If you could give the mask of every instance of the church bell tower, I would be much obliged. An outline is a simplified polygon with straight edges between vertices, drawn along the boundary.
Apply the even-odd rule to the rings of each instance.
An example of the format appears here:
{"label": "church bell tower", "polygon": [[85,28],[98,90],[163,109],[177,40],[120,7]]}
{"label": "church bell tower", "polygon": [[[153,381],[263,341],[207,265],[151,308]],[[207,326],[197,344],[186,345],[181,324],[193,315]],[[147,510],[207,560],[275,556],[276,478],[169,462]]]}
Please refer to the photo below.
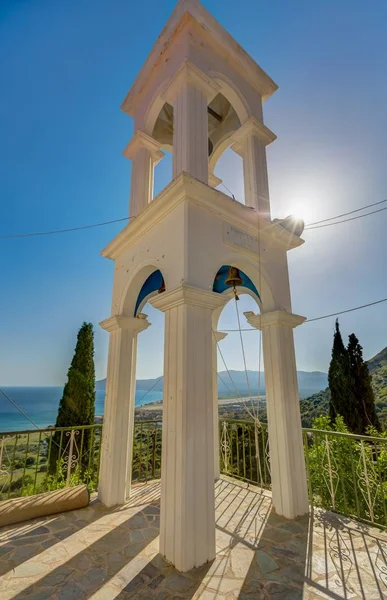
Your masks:
{"label": "church bell tower", "polygon": [[[240,293],[247,292],[256,299],[260,315],[248,315],[249,323],[262,330],[265,373],[273,502],[276,513],[292,518],[309,512],[292,330],[306,319],[292,313],[286,252],[304,243],[291,229],[271,220],[266,157],[266,148],[276,137],[263,121],[262,105],[278,89],[274,82],[197,0],[180,0],[123,102],[122,110],[134,120],[134,136],[123,152],[132,163],[129,223],[102,252],[115,263],[112,315],[100,324],[110,335],[99,497],[108,507],[124,503],[130,494],[134,412],[137,336],[150,325],[141,310],[147,301],[165,313],[165,345],[161,487],[160,552],[182,572],[204,564],[215,557],[215,525],[214,480],[217,474],[217,393],[213,375],[216,370],[216,340],[222,336],[215,329],[221,310],[230,299],[230,289],[222,285],[222,274],[235,267],[241,275]],[[229,146],[242,157],[245,194],[244,206],[216,189],[220,182],[213,172],[219,158]],[[153,191],[154,166],[163,158],[163,149],[173,154],[173,181],[154,198]]]}

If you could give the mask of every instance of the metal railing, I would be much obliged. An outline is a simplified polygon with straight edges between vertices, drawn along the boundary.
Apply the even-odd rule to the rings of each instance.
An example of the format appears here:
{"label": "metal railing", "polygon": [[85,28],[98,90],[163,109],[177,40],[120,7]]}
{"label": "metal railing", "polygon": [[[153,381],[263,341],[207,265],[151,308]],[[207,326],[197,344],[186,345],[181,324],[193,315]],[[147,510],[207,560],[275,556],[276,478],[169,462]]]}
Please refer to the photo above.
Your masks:
{"label": "metal railing", "polygon": [[52,428],[14,432],[0,433],[0,500],[23,496],[28,496],[62,487],[86,483],[91,490],[97,489],[100,458],[102,424],[67,428]]}
{"label": "metal railing", "polygon": [[[362,521],[387,528],[387,438],[356,435],[310,429],[303,429],[303,436],[310,503]],[[0,500],[25,495],[29,495],[83,482],[92,490],[97,490],[100,458],[102,424],[72,428],[51,428],[34,431],[0,433]],[[221,419],[219,423],[220,451],[220,468],[222,473],[269,490],[271,484],[269,448],[267,426],[250,421]],[[147,481],[161,476],[161,422],[151,421],[135,422],[133,450],[132,481]]]}
{"label": "metal railing", "polygon": [[162,432],[161,422],[153,421],[140,421],[135,423],[134,430],[133,459],[132,464],[132,481],[146,481],[161,477],[161,454]]}
{"label": "metal railing", "polygon": [[[387,438],[358,435],[310,429],[303,429],[303,437],[309,496],[311,505],[324,508],[381,527],[387,528]],[[220,464],[222,473],[265,488],[270,487],[270,463],[267,426],[262,424],[258,426],[252,421],[220,420]]]}
{"label": "metal railing", "polygon": [[234,420],[220,420],[219,425],[220,455],[220,472],[238,479],[261,486],[263,488],[269,488],[271,483],[269,451],[267,430],[267,426],[250,421]]}
{"label": "metal railing", "polygon": [[367,436],[309,429],[303,429],[303,436],[310,502],[315,505],[375,525],[386,528],[387,524],[387,438]]}

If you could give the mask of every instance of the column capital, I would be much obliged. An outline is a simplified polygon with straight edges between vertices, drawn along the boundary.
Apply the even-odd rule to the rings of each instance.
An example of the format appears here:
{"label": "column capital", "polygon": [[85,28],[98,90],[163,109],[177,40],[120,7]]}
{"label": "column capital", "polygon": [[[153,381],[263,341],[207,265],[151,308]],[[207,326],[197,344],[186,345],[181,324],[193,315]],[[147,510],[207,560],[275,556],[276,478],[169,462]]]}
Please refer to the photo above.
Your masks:
{"label": "column capital", "polygon": [[209,186],[215,188],[222,183],[222,179],[218,178],[214,173],[209,173],[208,180]]}
{"label": "column capital", "polygon": [[228,333],[220,331],[213,331],[213,336],[217,343],[224,339],[228,336]]}
{"label": "column capital", "polygon": [[188,60],[184,60],[182,64],[176,73],[169,82],[166,90],[163,95],[165,100],[173,105],[177,95],[185,84],[189,83],[203,92],[207,96],[208,104],[213,99],[220,90],[220,86],[210,79],[211,78],[201,71],[195,64]]}
{"label": "column capital", "polygon": [[161,150],[161,144],[153,138],[146,134],[140,130],[136,130],[133,137],[124,149],[123,154],[127,159],[133,159],[137,151],[141,148],[147,149],[150,153],[155,164],[163,158],[164,154]]}
{"label": "column capital", "polygon": [[251,117],[233,134],[232,139],[233,143],[232,148],[237,154],[243,155],[243,145],[248,136],[252,135],[256,137],[266,146],[270,144],[275,140],[277,136],[260,121],[256,117]]}
{"label": "column capital", "polygon": [[306,317],[298,315],[281,310],[277,310],[272,312],[257,315],[252,312],[245,312],[244,314],[246,317],[249,324],[257,329],[261,329],[272,326],[286,326],[292,328],[294,328],[300,325],[306,321]]}
{"label": "column capital", "polygon": [[114,315],[100,322],[99,325],[104,329],[110,333],[120,329],[131,330],[133,334],[137,334],[142,331],[147,329],[150,325],[146,318],[145,319],[136,317],[129,317],[121,315]]}
{"label": "column capital", "polygon": [[225,305],[228,300],[228,298],[220,294],[191,286],[183,285],[173,290],[165,292],[151,299],[150,302],[154,307],[163,311],[164,312],[180,305],[186,305],[197,306],[214,310]]}

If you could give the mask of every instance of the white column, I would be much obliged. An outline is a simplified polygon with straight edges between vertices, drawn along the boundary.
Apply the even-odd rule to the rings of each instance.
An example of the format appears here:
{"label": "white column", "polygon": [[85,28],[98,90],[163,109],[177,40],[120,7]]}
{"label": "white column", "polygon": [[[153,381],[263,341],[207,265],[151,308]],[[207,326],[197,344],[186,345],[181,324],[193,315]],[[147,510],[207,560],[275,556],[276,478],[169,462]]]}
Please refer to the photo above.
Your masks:
{"label": "white column", "polygon": [[138,129],[132,139],[126,147],[123,153],[125,157],[132,160],[130,203],[130,217],[138,215],[153,200],[154,177],[154,167],[160,161],[164,154],[160,149],[160,144],[155,140]]}
{"label": "white column", "polygon": [[217,355],[217,344],[229,334],[217,331],[213,331],[213,392],[214,422],[214,477],[216,482],[220,477],[220,463],[219,458],[220,450],[219,446],[220,442],[219,437],[219,405],[218,382]]}
{"label": "white column", "polygon": [[248,314],[247,321],[254,327],[262,329],[269,442],[272,489],[272,502],[277,513],[291,519],[308,513],[309,507],[301,422],[293,333],[293,328],[303,323],[306,318],[279,310],[259,316]]}
{"label": "white column", "polygon": [[165,99],[174,107],[173,122],[173,178],[177,177],[183,171],[208,185],[208,115],[207,108],[209,103],[219,90],[219,86],[192,63],[186,59],[171,81],[165,94]]}
{"label": "white column", "polygon": [[135,395],[136,371],[137,336],[139,332],[148,328],[149,324],[146,320],[132,317],[113,316],[99,324],[110,333],[105,405],[98,495],[103,504],[109,507],[124,503],[130,494],[133,440]]}
{"label": "white column", "polygon": [[212,311],[225,303],[225,299],[220,295],[196,288],[182,286],[172,291],[165,293],[151,300],[152,304],[166,313],[165,324],[165,355],[164,378],[162,462],[160,535],[160,553],[180,571],[186,572],[215,558],[214,454],[213,361]]}
{"label": "white column", "polygon": [[244,185],[245,193],[245,204],[258,210],[261,215],[270,218],[270,204],[266,154],[266,146],[276,139],[276,136],[255,117],[251,117],[233,136],[233,150],[242,156],[243,160]]}

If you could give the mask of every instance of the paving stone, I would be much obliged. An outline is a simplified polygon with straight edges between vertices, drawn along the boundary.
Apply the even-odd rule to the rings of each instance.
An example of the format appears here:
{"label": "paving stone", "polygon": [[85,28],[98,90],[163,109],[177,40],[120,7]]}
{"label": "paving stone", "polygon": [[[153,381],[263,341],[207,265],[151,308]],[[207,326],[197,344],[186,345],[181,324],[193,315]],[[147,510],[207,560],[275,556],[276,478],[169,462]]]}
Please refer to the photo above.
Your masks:
{"label": "paving stone", "polygon": [[[159,553],[159,507],[157,503],[146,504],[146,498],[153,494],[159,484],[135,487],[131,502],[118,509],[109,510],[95,503],[92,507],[0,530],[0,599],[7,600],[26,598],[33,600],[110,600],[114,598],[122,600],[287,600],[300,598],[304,589],[303,600],[316,600],[337,598],[379,600],[385,595],[387,600],[387,581],[385,555],[387,551],[387,534],[320,511],[315,513],[311,540],[307,537],[309,517],[288,521],[271,511],[269,500],[247,486],[221,480],[216,485],[216,502],[218,506],[217,557],[213,562],[185,574],[180,574]],[[310,585],[304,582],[305,564],[312,581]],[[340,582],[342,565],[346,581]]]}
{"label": "paving stone", "polygon": [[74,573],[74,569],[70,568],[64,564],[63,566],[52,571],[44,577],[44,586],[51,586],[52,588],[61,584],[68,580]]}
{"label": "paving stone", "polygon": [[81,600],[87,598],[88,594],[81,589],[75,582],[71,582],[58,592],[57,596],[59,600]]}
{"label": "paving stone", "polygon": [[298,589],[290,588],[288,584],[285,584],[273,582],[268,582],[270,583],[265,584],[264,589],[268,593],[268,597],[272,600],[294,600],[303,599],[303,589]]}
{"label": "paving stone", "polygon": [[262,551],[257,551],[256,554],[256,561],[260,569],[264,574],[269,573],[278,569],[278,565],[276,561],[270,556],[264,552]]}
{"label": "paving stone", "polygon": [[174,592],[178,592],[183,593],[187,592],[195,586],[195,582],[191,579],[185,575],[175,572],[166,578],[163,583],[168,589]]}
{"label": "paving stone", "polygon": [[307,532],[307,527],[301,523],[296,521],[288,521],[279,525],[279,529],[283,529],[292,533],[300,533]]}

